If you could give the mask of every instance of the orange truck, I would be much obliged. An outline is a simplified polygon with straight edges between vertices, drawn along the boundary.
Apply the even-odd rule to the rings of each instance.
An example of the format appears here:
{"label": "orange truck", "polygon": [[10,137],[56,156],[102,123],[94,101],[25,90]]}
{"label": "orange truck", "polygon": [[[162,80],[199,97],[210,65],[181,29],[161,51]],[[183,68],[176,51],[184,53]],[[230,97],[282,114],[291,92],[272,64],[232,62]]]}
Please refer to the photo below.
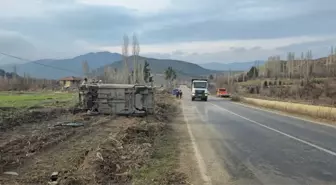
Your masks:
{"label": "orange truck", "polygon": [[226,89],[224,88],[218,88],[216,93],[217,97],[230,97],[230,96]]}

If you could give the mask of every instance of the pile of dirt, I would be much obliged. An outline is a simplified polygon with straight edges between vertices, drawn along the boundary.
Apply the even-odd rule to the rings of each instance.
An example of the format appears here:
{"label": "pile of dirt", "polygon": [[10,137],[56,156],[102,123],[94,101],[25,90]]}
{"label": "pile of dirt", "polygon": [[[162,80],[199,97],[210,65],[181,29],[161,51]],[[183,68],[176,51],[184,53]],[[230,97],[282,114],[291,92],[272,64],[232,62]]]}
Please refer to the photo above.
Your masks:
{"label": "pile of dirt", "polygon": [[11,141],[1,146],[0,147],[0,173],[18,167],[23,164],[26,159],[33,157],[37,153],[41,152],[41,150],[45,149],[62,141],[75,134],[75,131],[62,129],[58,129],[51,132],[39,133],[35,135],[21,137]]}
{"label": "pile of dirt", "polygon": [[15,126],[19,126],[25,124],[51,120],[56,118],[61,115],[65,113],[68,113],[69,111],[68,109],[58,108],[55,108],[51,109],[35,109],[37,110],[20,109],[0,110],[0,131],[5,131],[9,129],[13,129]]}
{"label": "pile of dirt", "polygon": [[[156,94],[156,115],[143,118],[133,118],[133,121],[127,124],[117,133],[108,137],[94,150],[89,152],[81,168],[75,173],[60,181],[59,185],[70,185],[91,184],[95,185],[108,184],[130,184],[133,178],[134,172],[150,163],[151,158],[154,152],[157,148],[156,144],[158,139],[162,136],[169,133],[169,120],[171,120],[171,114],[176,113],[177,108],[174,100],[166,94]],[[186,184],[186,176],[182,173],[170,171],[158,178],[152,181],[159,181],[154,184]]]}
{"label": "pile of dirt", "polygon": [[157,138],[157,135],[161,135],[164,130],[165,124],[161,122],[156,123],[148,122],[137,117],[134,122],[128,125],[115,134],[108,137],[95,149],[89,152],[81,166],[78,170],[72,174],[67,174],[66,178],[60,179],[59,183],[60,185],[81,184],[109,184],[113,183],[120,184],[125,184],[131,182],[132,178],[132,171],[140,168],[145,165],[150,160],[153,149],[154,140]]}
{"label": "pile of dirt", "polygon": [[162,92],[158,92],[155,96],[156,103],[155,112],[155,116],[157,120],[162,121],[172,121],[172,120],[176,114],[177,110],[177,101],[176,101],[170,97],[172,96],[168,93]]}

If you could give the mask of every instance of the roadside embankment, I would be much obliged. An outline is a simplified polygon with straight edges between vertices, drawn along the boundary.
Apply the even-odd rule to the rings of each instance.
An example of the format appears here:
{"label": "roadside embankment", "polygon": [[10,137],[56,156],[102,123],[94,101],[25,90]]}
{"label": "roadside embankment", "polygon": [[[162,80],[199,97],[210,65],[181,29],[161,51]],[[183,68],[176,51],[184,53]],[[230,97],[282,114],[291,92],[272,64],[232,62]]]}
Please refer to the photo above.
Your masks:
{"label": "roadside embankment", "polygon": [[43,185],[47,184],[62,185],[87,185],[125,184],[148,185],[187,184],[187,176],[179,170],[180,141],[173,127],[178,110],[178,102],[165,92],[156,92],[155,97],[156,101],[155,114],[142,117],[129,117],[110,115],[90,115],[84,112],[74,112],[66,107],[60,109],[48,108],[39,109],[13,108],[0,110],[0,184],[12,185],[23,184]]}
{"label": "roadside embankment", "polygon": [[182,173],[180,169],[180,141],[179,134],[174,125],[176,121],[176,117],[179,113],[179,103],[168,92],[164,90],[165,91],[157,92],[155,97],[156,101],[155,116],[153,117],[147,117],[145,121],[152,123],[152,125],[160,125],[159,129],[155,129],[156,131],[151,131],[147,134],[155,134],[151,143],[152,147],[150,154],[150,156],[145,164],[139,169],[133,171],[133,184],[144,185],[151,184],[155,185],[182,184],[187,184],[187,178],[186,174]]}
{"label": "roadside embankment", "polygon": [[335,121],[336,119],[336,108],[321,106],[312,105],[308,105],[304,104],[287,102],[275,101],[266,100],[251,98],[241,97],[239,98],[241,102],[266,108],[268,108],[286,112],[294,114],[297,114],[314,118],[322,119],[331,121]]}

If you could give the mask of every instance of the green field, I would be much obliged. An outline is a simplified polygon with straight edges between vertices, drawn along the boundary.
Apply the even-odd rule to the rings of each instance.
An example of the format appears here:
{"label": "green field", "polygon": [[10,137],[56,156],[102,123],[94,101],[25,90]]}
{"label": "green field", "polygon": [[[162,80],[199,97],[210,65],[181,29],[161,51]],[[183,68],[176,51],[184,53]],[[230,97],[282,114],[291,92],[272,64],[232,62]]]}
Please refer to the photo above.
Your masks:
{"label": "green field", "polygon": [[21,108],[28,107],[53,107],[70,106],[75,104],[78,99],[76,93],[72,93],[60,92],[59,93],[53,92],[0,92],[0,107],[14,107],[18,108],[23,107]]}

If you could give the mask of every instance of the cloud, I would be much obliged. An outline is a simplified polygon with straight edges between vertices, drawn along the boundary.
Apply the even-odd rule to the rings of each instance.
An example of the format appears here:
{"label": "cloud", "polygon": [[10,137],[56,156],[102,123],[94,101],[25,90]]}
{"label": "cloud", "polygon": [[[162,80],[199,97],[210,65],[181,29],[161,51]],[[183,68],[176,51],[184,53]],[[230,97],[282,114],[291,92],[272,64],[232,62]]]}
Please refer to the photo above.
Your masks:
{"label": "cloud", "polygon": [[[109,44],[116,45],[122,43],[122,36],[126,33],[130,33],[135,30],[138,23],[136,19],[126,8],[118,7],[92,6],[81,4],[77,4],[71,1],[64,1],[53,8],[54,2],[39,2],[46,6],[39,7],[32,7],[34,11],[39,12],[32,16],[25,17],[20,15],[29,14],[31,10],[21,9],[22,4],[29,4],[19,0],[14,0],[18,5],[14,3],[7,4],[7,6],[15,7],[21,11],[19,15],[10,17],[9,14],[1,13],[3,8],[0,0],[0,24],[3,31],[19,33],[22,37],[29,38],[30,45],[34,45],[37,54],[32,56],[30,59],[45,58],[60,58],[72,56],[94,49],[97,44]],[[22,50],[11,47],[10,52],[8,49],[5,51],[21,56],[26,54]],[[4,40],[0,40],[0,45],[7,44]],[[13,40],[12,45],[18,44],[19,48],[20,43]],[[49,12],[44,15],[42,15],[44,11]]]}
{"label": "cloud", "polygon": [[16,34],[3,36],[0,40],[0,45],[13,45],[5,51],[19,55],[35,58],[59,58],[77,55],[82,52],[105,50],[120,52],[123,34],[137,33],[140,41],[142,54],[165,57],[173,57],[197,62],[209,60],[216,61],[252,60],[265,58],[269,55],[276,54],[284,54],[289,50],[304,51],[312,47],[316,52],[316,56],[324,54],[323,50],[331,44],[336,35],[336,25],[333,20],[336,15],[336,0],[324,0],[320,2],[313,0],[242,0],[238,1],[230,0],[146,0],[142,1],[132,0],[16,0],[7,1],[0,0],[0,19],[1,31]]}
{"label": "cloud", "polygon": [[[244,62],[254,60],[266,60],[268,56],[275,55],[280,55],[285,58],[287,51],[294,51],[299,52],[307,50],[306,45],[314,45],[314,43],[319,43],[323,42],[325,44],[332,44],[332,40],[336,38],[336,37],[294,37],[271,39],[262,39],[240,40],[231,40],[209,41],[183,42],[176,44],[172,43],[168,44],[160,44],[142,45],[141,50],[144,56],[159,58],[164,58],[184,60],[197,63],[218,62],[226,63],[237,62]],[[103,47],[98,50],[105,51],[118,52],[121,47]],[[293,46],[297,46],[304,50],[293,50]],[[322,41],[330,41],[326,43]],[[322,44],[316,47],[319,48]],[[320,54],[315,56],[321,56]]]}
{"label": "cloud", "polygon": [[92,5],[100,5],[104,6],[121,7],[125,7],[129,9],[135,10],[143,13],[144,12],[156,12],[160,11],[168,6],[169,6],[170,2],[169,0],[159,0],[161,1],[155,0],[140,0],[142,1],[136,0],[88,0],[77,0],[77,2]]}
{"label": "cloud", "polygon": [[[303,43],[319,41],[328,39],[333,37],[316,36],[318,37],[301,37],[289,37],[285,38],[263,39],[237,40],[228,40],[206,41],[180,42],[178,43],[153,44],[145,44],[141,45],[141,52],[148,53],[152,52],[156,53],[167,52],[171,53],[177,51],[189,53],[211,53],[226,50],[236,51],[242,48],[250,49],[255,50],[259,48],[270,49],[274,49],[287,46],[292,44],[299,43]],[[106,50],[116,52],[121,48],[118,46],[112,46],[114,47],[105,46],[98,49],[101,50]]]}
{"label": "cloud", "polygon": [[336,38],[331,38],[329,39],[322,40],[309,42],[303,43],[299,43],[291,44],[283,47],[275,48],[278,50],[284,52],[289,52],[287,51],[295,52],[298,58],[300,56],[301,52],[306,52],[310,49],[313,53],[313,57],[317,58],[326,56],[330,54],[332,45],[333,47],[336,42]]}
{"label": "cloud", "polygon": [[210,53],[204,53],[200,54],[196,53],[185,53],[182,55],[176,55],[173,53],[148,53],[144,55],[148,57],[167,59],[177,59],[187,61],[189,61],[200,64],[204,63],[215,62],[223,63],[242,62],[251,61],[252,57],[254,60],[259,59],[265,59],[264,56],[269,56],[275,54],[279,54],[280,52],[274,49],[261,49],[257,52],[252,49],[241,48],[240,51],[234,51],[234,52],[226,50]]}
{"label": "cloud", "polygon": [[[36,51],[36,47],[30,42],[29,38],[26,37],[20,34],[21,33],[6,31],[0,30],[0,52],[3,52],[9,54],[14,54],[17,52],[19,52],[22,58],[31,58],[36,56],[37,55]],[[16,59],[11,58],[6,56],[1,56],[0,61],[0,63],[13,63],[11,62],[18,63],[23,63],[24,61]]]}
{"label": "cloud", "polygon": [[[291,18],[283,18],[276,21],[272,20],[253,21],[247,20],[236,21],[230,20],[215,20],[217,19],[195,22],[188,22],[166,26],[161,28],[150,30],[141,36],[147,38],[148,36],[150,42],[155,42],[159,43],[164,41],[168,42],[189,41],[215,40],[228,39],[226,40],[237,39],[251,39],[274,38],[278,38],[298,36],[309,36],[333,34],[336,30],[336,24],[333,24],[336,11],[332,11],[328,12],[318,12]],[[326,24],[328,27],[326,30]],[[318,21],[311,21],[316,20]]]}

